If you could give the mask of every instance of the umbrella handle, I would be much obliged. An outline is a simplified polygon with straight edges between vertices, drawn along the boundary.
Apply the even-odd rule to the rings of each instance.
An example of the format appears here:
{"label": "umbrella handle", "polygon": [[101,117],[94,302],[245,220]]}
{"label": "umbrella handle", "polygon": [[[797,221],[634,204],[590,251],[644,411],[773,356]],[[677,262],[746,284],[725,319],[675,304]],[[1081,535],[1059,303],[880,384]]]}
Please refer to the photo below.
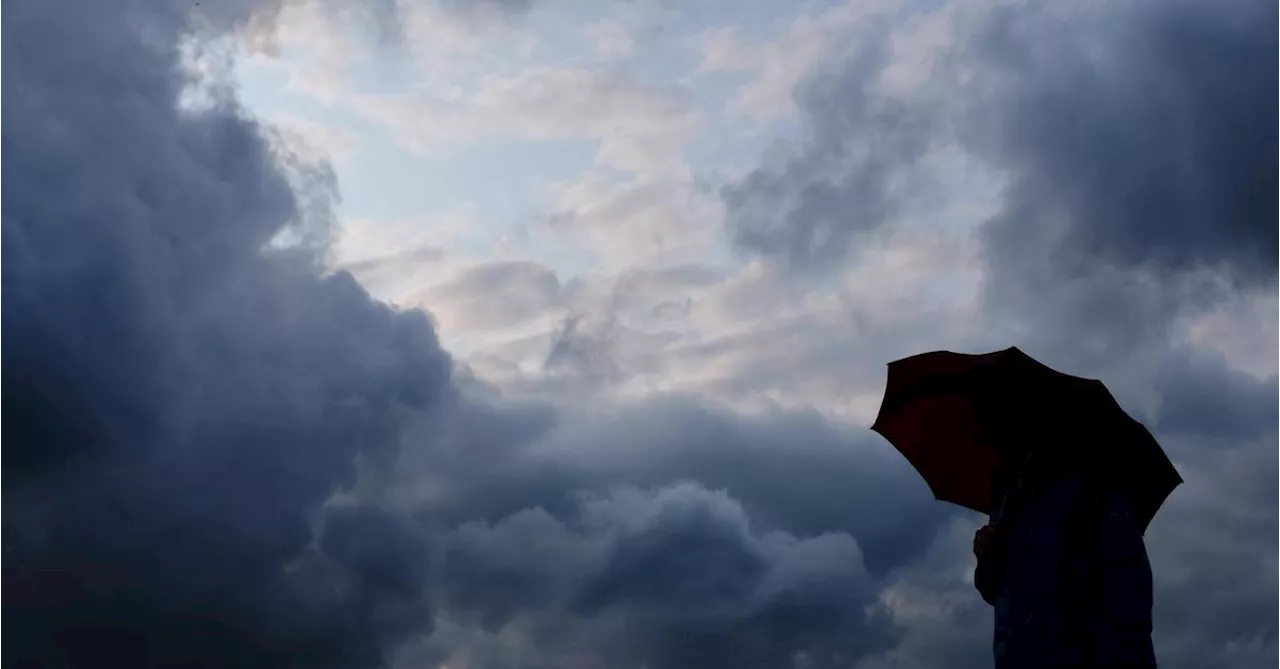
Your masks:
{"label": "umbrella handle", "polygon": [[1013,485],[1003,490],[998,503],[995,508],[995,515],[989,516],[993,525],[998,525],[1003,518],[1008,498],[1013,495],[1015,491],[1020,490],[1023,486],[1028,465],[1034,453],[1034,449],[1030,449],[1019,466],[1018,475]]}

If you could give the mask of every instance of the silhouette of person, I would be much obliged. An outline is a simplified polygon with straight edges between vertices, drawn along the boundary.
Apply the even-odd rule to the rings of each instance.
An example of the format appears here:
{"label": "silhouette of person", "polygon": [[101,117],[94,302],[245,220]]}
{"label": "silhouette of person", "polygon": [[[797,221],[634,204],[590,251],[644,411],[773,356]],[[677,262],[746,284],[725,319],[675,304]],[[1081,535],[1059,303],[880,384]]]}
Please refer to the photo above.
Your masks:
{"label": "silhouette of person", "polygon": [[1063,448],[1025,449],[1007,435],[987,434],[1001,460],[992,481],[993,510],[989,524],[976,532],[972,548],[978,560],[974,581],[981,595],[994,609],[995,624],[993,644],[996,669],[1156,669],[1151,637],[1152,575],[1141,533],[1123,494],[1103,478],[1055,454],[1068,452]]}

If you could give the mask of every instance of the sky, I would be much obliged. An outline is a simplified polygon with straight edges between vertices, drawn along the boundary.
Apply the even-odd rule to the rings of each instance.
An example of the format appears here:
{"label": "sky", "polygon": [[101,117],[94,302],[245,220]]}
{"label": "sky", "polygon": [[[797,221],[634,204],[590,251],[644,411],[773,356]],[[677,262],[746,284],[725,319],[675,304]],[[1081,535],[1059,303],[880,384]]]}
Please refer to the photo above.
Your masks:
{"label": "sky", "polygon": [[954,1],[611,0],[10,0],[0,32],[0,206],[3,210],[3,541],[6,662],[16,667],[84,666],[703,669],[991,667],[991,611],[972,587],[971,537],[984,517],[937,501],[903,458],[871,430],[889,361],[926,350],[981,352],[1016,346],[1064,372],[1100,379],[1157,436],[1184,479],[1145,534],[1155,579],[1154,644],[1162,668],[1273,667],[1277,659],[1277,371],[1276,75],[1277,5],[1260,0]]}

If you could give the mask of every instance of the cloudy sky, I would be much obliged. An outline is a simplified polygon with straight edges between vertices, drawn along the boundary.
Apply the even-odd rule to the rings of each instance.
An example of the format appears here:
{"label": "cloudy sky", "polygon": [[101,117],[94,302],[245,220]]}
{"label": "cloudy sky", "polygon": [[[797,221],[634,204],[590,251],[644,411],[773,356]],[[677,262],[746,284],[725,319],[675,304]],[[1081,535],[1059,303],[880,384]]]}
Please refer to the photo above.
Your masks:
{"label": "cloudy sky", "polygon": [[1153,1],[911,0],[609,0],[10,0],[3,25],[3,221],[4,615],[12,666],[519,668],[974,668],[990,666],[991,613],[971,585],[970,540],[982,517],[940,503],[889,445],[867,429],[878,406],[886,361],[934,348],[976,352],[1016,345],[1063,371],[1099,378],[1157,435],[1185,478],[1146,534],[1156,581],[1155,642],[1162,668],[1273,667],[1277,658],[1277,413],[1276,4],[1260,0]]}

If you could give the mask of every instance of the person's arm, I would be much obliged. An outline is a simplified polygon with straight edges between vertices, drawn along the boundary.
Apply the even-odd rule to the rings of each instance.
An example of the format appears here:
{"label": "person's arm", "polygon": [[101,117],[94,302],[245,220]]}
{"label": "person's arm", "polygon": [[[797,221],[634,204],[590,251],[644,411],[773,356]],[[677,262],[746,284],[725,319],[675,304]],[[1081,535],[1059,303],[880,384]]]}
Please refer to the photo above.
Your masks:
{"label": "person's arm", "polygon": [[[974,553],[977,559],[974,576],[974,585],[985,602],[994,607],[997,594],[1005,577],[1007,545],[1006,532],[1000,528],[1004,527],[1002,520],[1010,499],[1016,496],[1016,489],[1020,483],[1020,477],[1016,473],[1019,469],[1010,469],[1002,472],[994,472],[992,476],[991,498],[994,504],[991,514],[989,524],[979,529],[974,538]],[[1030,458],[1028,455],[1019,467],[1025,467]]]}
{"label": "person's arm", "polygon": [[997,564],[997,560],[993,556],[985,559],[980,558],[975,569],[974,580],[975,586],[984,601],[988,604],[994,606],[999,585],[1003,565]]}
{"label": "person's arm", "polygon": [[975,535],[974,552],[978,559],[974,577],[974,584],[985,602],[994,606],[1004,567],[1004,552],[999,544],[998,530],[991,526],[985,526]]}

